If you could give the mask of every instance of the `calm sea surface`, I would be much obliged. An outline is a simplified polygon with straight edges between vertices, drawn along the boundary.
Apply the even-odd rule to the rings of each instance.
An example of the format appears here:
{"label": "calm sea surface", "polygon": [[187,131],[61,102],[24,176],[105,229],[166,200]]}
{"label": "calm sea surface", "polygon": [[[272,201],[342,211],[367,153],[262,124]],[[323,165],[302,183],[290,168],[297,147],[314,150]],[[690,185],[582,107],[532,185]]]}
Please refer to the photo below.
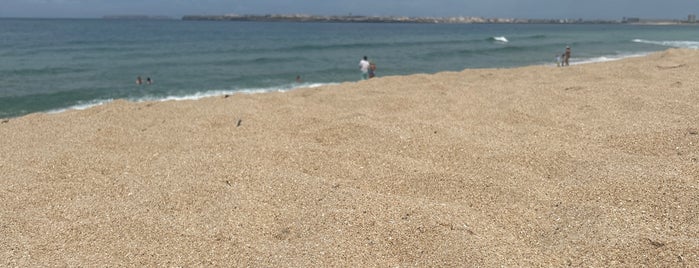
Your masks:
{"label": "calm sea surface", "polygon": [[[571,45],[573,52],[572,63],[596,62],[640,55],[673,47],[699,48],[699,38],[697,26],[568,25],[494,25],[486,24],[464,25],[303,23],[210,22],[188,21],[63,20],[0,19],[0,118],[13,117],[35,112],[54,112],[70,109],[80,109],[119,99],[135,101],[189,99],[239,92],[258,92],[287,90],[302,86],[310,86],[359,80],[358,61],[365,55],[378,66],[377,76],[400,75],[490,67],[501,68],[540,64],[554,64],[555,55],[563,52],[566,45]],[[142,76],[144,85],[135,85],[136,76]],[[145,85],[146,77],[153,79],[153,84]],[[297,76],[301,77],[302,83],[294,82]]]}

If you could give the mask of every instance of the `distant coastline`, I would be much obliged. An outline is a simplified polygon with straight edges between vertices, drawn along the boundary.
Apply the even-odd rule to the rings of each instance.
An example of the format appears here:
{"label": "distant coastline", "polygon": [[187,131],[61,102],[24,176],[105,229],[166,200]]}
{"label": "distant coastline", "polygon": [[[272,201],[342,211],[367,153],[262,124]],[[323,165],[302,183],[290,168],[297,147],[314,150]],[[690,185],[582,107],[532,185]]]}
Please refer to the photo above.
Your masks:
{"label": "distant coastline", "polygon": [[595,20],[573,19],[529,19],[507,18],[458,17],[417,17],[395,16],[360,16],[356,15],[336,16],[311,15],[301,14],[278,14],[256,15],[246,15],[229,14],[225,15],[187,15],[182,17],[182,20],[189,21],[244,21],[267,22],[308,22],[353,23],[412,23],[435,24],[470,24],[489,23],[512,24],[621,24],[644,25],[699,25],[696,20],[694,15],[690,15],[686,20],[672,19],[656,19],[624,18],[620,20]]}
{"label": "distant coastline", "polygon": [[326,22],[349,23],[410,23],[433,24],[467,24],[490,23],[501,23],[506,24],[523,23],[521,24],[536,23],[566,24],[577,23],[598,23],[613,24],[620,23],[620,21],[606,20],[591,20],[547,19],[526,19],[504,18],[460,17],[418,17],[396,16],[360,16],[356,15],[338,16],[307,15],[303,14],[283,14],[261,15],[244,15],[231,14],[227,15],[188,15],[183,17],[182,20],[191,21],[246,21],[269,22]]}
{"label": "distant coastline", "polygon": [[106,15],[108,16],[103,16],[102,19],[109,20],[174,20],[177,19],[172,17],[166,16],[160,16],[140,15]]}

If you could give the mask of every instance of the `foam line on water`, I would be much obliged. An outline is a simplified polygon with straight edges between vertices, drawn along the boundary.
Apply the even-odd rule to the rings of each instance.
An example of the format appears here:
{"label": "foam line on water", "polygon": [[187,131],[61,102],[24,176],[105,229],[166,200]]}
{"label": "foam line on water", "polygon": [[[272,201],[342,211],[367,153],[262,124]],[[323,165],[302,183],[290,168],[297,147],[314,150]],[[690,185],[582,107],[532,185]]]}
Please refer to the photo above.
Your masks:
{"label": "foam line on water", "polygon": [[[328,85],[333,85],[337,83],[299,83],[295,84],[289,84],[275,87],[263,88],[241,89],[219,90],[209,90],[196,92],[191,94],[181,95],[172,95],[164,97],[148,96],[137,98],[130,98],[127,100],[134,102],[147,102],[158,101],[162,102],[169,101],[178,101],[197,100],[205,98],[237,94],[254,94],[274,92],[284,92],[296,89],[305,88],[315,88]],[[72,110],[85,110],[90,108],[107,104],[114,101],[113,99],[97,99],[99,100],[81,101],[76,104],[69,107],[46,111],[50,114],[60,113]]]}
{"label": "foam line on water", "polygon": [[577,61],[574,57],[571,61],[571,65],[578,64],[582,64],[599,63],[604,62],[615,61],[630,58],[641,57],[649,55],[652,52],[647,52],[645,53],[626,54],[618,55],[610,55],[590,58],[584,59],[577,59]]}
{"label": "foam line on water", "polygon": [[640,39],[634,39],[633,42],[638,43],[657,45],[662,46],[669,47],[680,48],[699,49],[699,41],[687,41],[677,40],[659,41]]}

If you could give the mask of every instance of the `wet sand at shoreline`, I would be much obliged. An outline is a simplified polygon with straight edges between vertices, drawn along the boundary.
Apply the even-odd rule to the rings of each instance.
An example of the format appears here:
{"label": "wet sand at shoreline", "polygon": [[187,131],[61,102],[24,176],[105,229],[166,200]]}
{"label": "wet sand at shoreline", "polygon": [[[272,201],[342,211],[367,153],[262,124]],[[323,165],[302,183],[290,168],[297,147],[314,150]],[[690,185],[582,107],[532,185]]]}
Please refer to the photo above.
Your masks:
{"label": "wet sand at shoreline", "polygon": [[120,101],[82,111],[30,115],[1,122],[0,177],[0,266],[251,266],[255,267],[380,266],[439,266],[443,267],[494,266],[658,266],[699,267],[699,50],[672,50],[644,57],[561,68],[542,66],[507,69],[481,69],[385,78],[281,93],[243,94],[192,101],[140,103]]}

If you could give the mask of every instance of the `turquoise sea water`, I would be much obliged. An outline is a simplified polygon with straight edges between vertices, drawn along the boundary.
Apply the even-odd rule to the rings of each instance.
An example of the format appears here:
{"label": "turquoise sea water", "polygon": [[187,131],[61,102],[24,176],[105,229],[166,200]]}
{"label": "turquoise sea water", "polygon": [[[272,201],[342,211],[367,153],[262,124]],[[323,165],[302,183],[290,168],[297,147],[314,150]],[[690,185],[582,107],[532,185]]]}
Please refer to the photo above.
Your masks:
{"label": "turquoise sea water", "polygon": [[[486,24],[464,25],[398,24],[284,23],[172,21],[0,19],[0,118],[13,117],[35,112],[52,112],[90,107],[118,99],[136,101],[190,99],[239,92],[265,92],[359,80],[358,62],[364,54],[378,65],[377,76],[432,73],[470,68],[502,68],[541,64],[554,64],[555,55],[563,52],[566,44],[573,48],[572,64],[610,60],[640,55],[673,47],[698,48],[699,44],[698,26],[568,25],[530,25]],[[135,85],[136,76],[150,77],[155,81],[152,85]],[[302,83],[295,82],[296,76],[301,76]]]}

